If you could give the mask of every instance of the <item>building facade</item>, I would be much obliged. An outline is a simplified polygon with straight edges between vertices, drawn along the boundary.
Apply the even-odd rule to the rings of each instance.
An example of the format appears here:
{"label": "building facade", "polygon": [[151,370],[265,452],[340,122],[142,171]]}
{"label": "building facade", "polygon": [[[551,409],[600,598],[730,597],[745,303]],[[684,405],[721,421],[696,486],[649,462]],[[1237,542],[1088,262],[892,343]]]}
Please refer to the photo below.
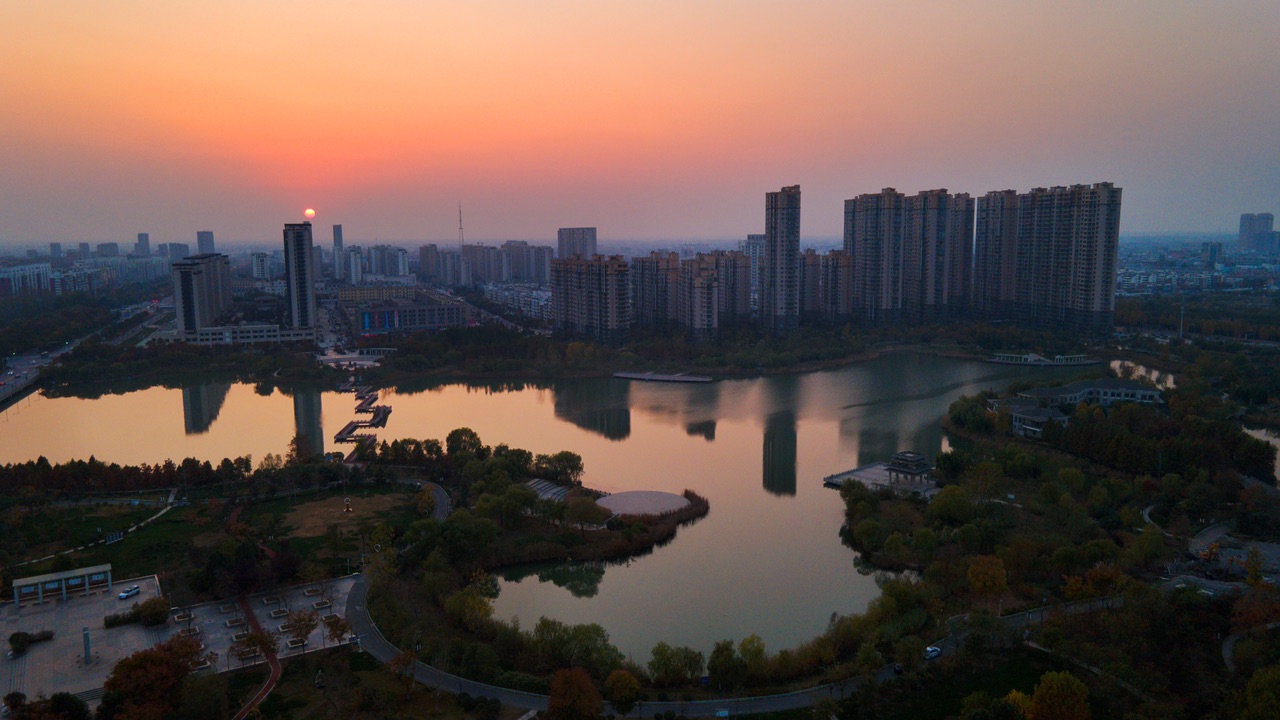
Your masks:
{"label": "building facade", "polygon": [[560,228],[557,233],[558,247],[557,258],[566,259],[577,255],[588,259],[597,254],[597,227],[580,227],[578,228]]}
{"label": "building facade", "polygon": [[316,272],[314,261],[312,227],[310,222],[284,224],[283,238],[286,284],[288,289],[289,325],[295,329],[313,329],[316,324],[317,303],[315,290]]}
{"label": "building facade", "polygon": [[197,254],[211,254],[216,252],[215,247],[214,232],[207,230],[197,231]]}
{"label": "building facade", "polygon": [[229,257],[219,254],[199,254],[174,262],[171,266],[178,339],[195,339],[200,329],[214,326],[232,303],[232,287]]}
{"label": "building facade", "polygon": [[777,334],[787,334],[797,329],[799,320],[799,298],[798,273],[801,206],[801,193],[799,184],[766,194],[765,252],[761,283],[760,318],[766,329]]}
{"label": "building facade", "polygon": [[553,323],[557,332],[571,336],[595,338],[607,343],[620,343],[626,340],[631,322],[630,266],[622,256],[593,256],[589,258],[577,256],[553,260],[551,282]]}

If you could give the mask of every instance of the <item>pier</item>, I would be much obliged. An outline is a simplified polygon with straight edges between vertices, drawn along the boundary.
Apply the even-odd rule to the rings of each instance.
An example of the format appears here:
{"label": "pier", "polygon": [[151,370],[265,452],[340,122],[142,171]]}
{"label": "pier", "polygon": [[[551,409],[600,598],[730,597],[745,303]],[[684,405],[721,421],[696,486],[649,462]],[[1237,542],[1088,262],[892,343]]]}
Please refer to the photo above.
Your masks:
{"label": "pier", "polygon": [[338,392],[353,392],[358,402],[355,408],[355,413],[372,415],[368,420],[360,419],[351,421],[334,435],[334,443],[355,443],[356,447],[347,455],[344,461],[349,464],[357,462],[360,450],[366,447],[374,447],[377,442],[377,434],[359,431],[364,430],[385,427],[392,409],[389,405],[378,405],[379,393],[368,386],[358,385],[352,377],[338,387]]}
{"label": "pier", "polygon": [[662,374],[650,372],[641,373],[629,372],[614,372],[613,378],[653,382],[694,383],[710,383],[713,379],[709,377],[684,374]]}

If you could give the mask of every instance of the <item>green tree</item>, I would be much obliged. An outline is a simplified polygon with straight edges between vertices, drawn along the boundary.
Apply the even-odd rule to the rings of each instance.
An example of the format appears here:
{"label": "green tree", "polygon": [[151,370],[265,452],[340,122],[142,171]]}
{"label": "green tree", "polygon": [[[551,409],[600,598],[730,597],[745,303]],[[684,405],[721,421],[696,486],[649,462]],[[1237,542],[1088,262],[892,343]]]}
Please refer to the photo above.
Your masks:
{"label": "green tree", "polygon": [[739,644],[738,650],[745,664],[748,680],[753,683],[760,683],[767,677],[768,669],[768,658],[765,643],[759,635],[753,634],[743,639]]}
{"label": "green tree", "polygon": [[1043,674],[1031,698],[1028,716],[1029,720],[1088,720],[1090,716],[1087,687],[1070,673],[1058,671],[1054,671]]}
{"label": "green tree", "polygon": [[464,427],[453,430],[446,437],[445,447],[448,455],[452,457],[465,452],[480,459],[483,449],[483,445],[478,434],[469,428]]}
{"label": "green tree", "polygon": [[1280,665],[1273,665],[1257,670],[1252,676],[1247,684],[1240,714],[1238,720],[1280,720]]}
{"label": "green tree", "polygon": [[996,556],[985,555],[974,557],[971,561],[968,569],[967,576],[971,590],[981,598],[992,598],[1004,592],[1007,586],[1007,574],[1002,559]]}
{"label": "green tree", "polygon": [[712,685],[721,690],[731,690],[740,687],[744,684],[747,673],[746,663],[737,650],[732,640],[724,640],[716,643],[707,662],[707,669]]}

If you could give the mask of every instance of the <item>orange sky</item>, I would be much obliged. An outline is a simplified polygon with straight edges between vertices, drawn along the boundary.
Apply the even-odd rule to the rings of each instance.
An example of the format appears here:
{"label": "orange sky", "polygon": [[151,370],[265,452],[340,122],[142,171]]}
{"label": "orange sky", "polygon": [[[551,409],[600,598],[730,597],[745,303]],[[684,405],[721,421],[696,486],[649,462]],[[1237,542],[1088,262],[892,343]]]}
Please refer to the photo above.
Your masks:
{"label": "orange sky", "polygon": [[550,238],[557,226],[598,225],[602,239],[735,237],[763,229],[763,192],[799,182],[805,193],[804,235],[838,236],[843,198],[893,185],[905,191],[942,187],[971,192],[1112,179],[1125,188],[1125,232],[1230,230],[1241,211],[1280,211],[1280,3],[766,2],[231,2],[65,2],[0,5],[0,243],[129,239],[150,230],[153,242],[191,239],[196,229],[212,227],[222,240],[277,240],[279,225],[314,205],[321,224],[343,222],[349,239],[450,240],[456,237],[456,203],[465,204],[469,239]]}

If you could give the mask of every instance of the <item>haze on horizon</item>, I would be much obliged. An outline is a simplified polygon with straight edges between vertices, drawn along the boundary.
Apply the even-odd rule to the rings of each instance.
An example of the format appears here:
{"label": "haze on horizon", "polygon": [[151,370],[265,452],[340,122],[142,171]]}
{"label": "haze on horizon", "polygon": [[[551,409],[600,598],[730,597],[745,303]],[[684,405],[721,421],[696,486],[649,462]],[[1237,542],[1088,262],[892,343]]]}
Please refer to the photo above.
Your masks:
{"label": "haze on horizon", "polygon": [[998,189],[1112,181],[1125,189],[1122,233],[1233,231],[1241,212],[1280,212],[1280,51],[1280,3],[1263,0],[1227,3],[807,2],[394,2],[158,3],[123,0],[116,2],[7,3],[0,19],[0,246],[111,240],[131,243],[136,232],[151,232],[152,242],[193,241],[196,229],[214,229],[220,243],[278,242],[281,223],[300,219],[303,207],[316,207],[317,239],[328,240],[327,224],[343,222],[348,240],[457,241],[457,203],[464,204],[468,240],[552,239],[558,226],[597,225],[602,240],[740,237],[763,229],[763,193],[791,183],[803,186],[805,238],[840,236],[843,199],[889,186],[908,192],[943,187],[976,195]]}

